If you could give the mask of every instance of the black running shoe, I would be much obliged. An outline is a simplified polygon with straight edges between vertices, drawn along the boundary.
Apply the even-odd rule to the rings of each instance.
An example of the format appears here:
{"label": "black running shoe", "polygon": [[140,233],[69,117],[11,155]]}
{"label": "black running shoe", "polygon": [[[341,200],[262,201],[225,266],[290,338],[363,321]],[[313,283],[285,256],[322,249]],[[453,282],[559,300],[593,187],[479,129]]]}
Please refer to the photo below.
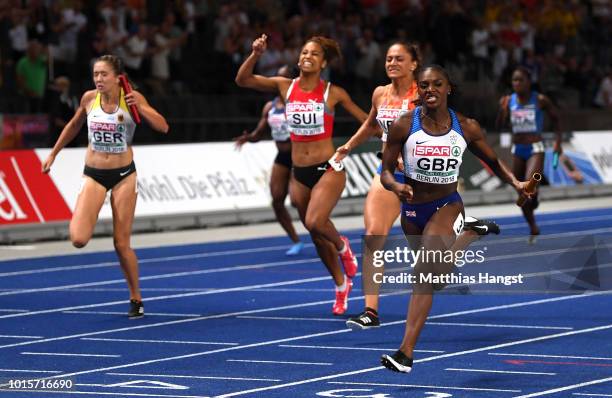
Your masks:
{"label": "black running shoe", "polygon": [[500,229],[498,225],[494,221],[486,220],[480,220],[466,215],[464,225],[464,230],[470,230],[475,231],[479,235],[483,236],[492,233],[496,234],[496,235],[500,233]]}
{"label": "black running shoe", "polygon": [[144,307],[142,301],[138,301],[134,299],[130,300],[130,308],[128,314],[128,318],[131,319],[136,319],[140,318],[144,316]]}
{"label": "black running shoe", "polygon": [[378,316],[376,312],[368,308],[357,316],[349,318],[346,322],[346,326],[350,329],[355,330],[361,330],[380,327],[380,321]]}
{"label": "black running shoe", "polygon": [[400,350],[398,350],[392,355],[382,355],[381,360],[381,364],[388,369],[396,372],[409,373],[412,369],[413,363],[413,359],[408,357]]}

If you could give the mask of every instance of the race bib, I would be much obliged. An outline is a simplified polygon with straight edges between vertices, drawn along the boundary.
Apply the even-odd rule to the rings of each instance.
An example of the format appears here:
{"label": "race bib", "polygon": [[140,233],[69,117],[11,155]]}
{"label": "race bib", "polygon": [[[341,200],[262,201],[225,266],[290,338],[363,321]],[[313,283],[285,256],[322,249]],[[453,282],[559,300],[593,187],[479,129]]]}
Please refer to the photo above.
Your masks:
{"label": "race bib", "polygon": [[515,133],[530,133],[537,132],[536,113],[536,109],[516,109],[511,111],[511,117],[512,131]]}
{"label": "race bib", "polygon": [[121,153],[127,151],[126,128],[124,124],[120,124],[100,122],[93,122],[89,123],[90,141],[93,150],[98,152],[113,153]]}
{"label": "race bib", "polygon": [[316,102],[291,102],[286,105],[286,114],[288,127],[289,131],[295,135],[304,136],[311,136],[325,133],[324,124],[324,104]]}

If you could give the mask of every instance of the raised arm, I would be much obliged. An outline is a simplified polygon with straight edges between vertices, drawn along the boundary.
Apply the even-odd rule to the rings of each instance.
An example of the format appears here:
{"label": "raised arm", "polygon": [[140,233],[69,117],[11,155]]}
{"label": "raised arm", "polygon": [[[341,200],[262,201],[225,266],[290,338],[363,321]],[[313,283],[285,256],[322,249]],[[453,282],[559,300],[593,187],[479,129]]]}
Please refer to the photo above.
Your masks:
{"label": "raised arm", "polygon": [[79,132],[87,118],[87,108],[95,98],[96,92],[94,89],[83,93],[80,104],[72,118],[66,125],[62,131],[58,139],[47,158],[42,165],[42,173],[48,173],[58,153],[68,144],[74,139]]}
{"label": "raised arm", "polygon": [[555,140],[553,147],[553,151],[559,154],[563,153],[562,152],[562,142],[563,134],[562,134],[560,118],[558,109],[546,95],[541,94],[537,97],[541,108],[546,111],[551,121],[552,127],[556,135]]}
{"label": "raised arm", "polygon": [[284,77],[269,77],[253,74],[256,63],[267,47],[267,36],[264,34],[255,40],[252,45],[252,52],[243,63],[238,70],[235,81],[238,86],[243,87],[250,88],[266,92],[279,92],[283,97],[283,99],[291,80]]}
{"label": "raised arm", "polygon": [[164,134],[168,133],[169,127],[164,117],[151,106],[143,95],[136,91],[130,93],[125,95],[125,99],[128,106],[132,105],[136,105],[138,111],[151,127],[155,130]]}
{"label": "raised arm", "polygon": [[394,172],[396,168],[398,157],[409,133],[413,115],[413,110],[402,116],[392,123],[389,129],[389,133],[385,148],[383,152],[381,182],[384,188],[395,193],[401,201],[407,201],[411,199],[413,194],[412,187],[407,184],[402,184],[397,182],[394,177]]}
{"label": "raised arm", "polygon": [[250,133],[246,130],[243,131],[242,135],[234,139],[236,148],[240,149],[246,142],[256,142],[260,140],[264,132],[268,128],[267,115],[272,107],[273,103],[272,101],[268,101],[264,106],[261,115],[260,119],[257,125],[254,130]]}
{"label": "raised arm", "polygon": [[376,105],[378,97],[382,91],[382,87],[378,87],[374,92],[372,98],[372,106],[370,112],[365,120],[353,136],[343,145],[337,148],[335,160],[340,161],[349,154],[351,150],[357,147],[366,141],[371,137],[375,135],[380,136],[382,131],[376,120],[377,110]]}

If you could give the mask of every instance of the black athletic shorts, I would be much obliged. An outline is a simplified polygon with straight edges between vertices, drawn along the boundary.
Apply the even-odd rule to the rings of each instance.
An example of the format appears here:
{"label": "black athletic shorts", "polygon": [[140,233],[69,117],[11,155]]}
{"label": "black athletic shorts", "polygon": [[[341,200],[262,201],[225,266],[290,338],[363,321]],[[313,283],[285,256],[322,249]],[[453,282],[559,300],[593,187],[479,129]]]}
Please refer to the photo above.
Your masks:
{"label": "black athletic shorts", "polygon": [[125,178],[136,171],[135,163],[133,161],[128,165],[123,167],[111,169],[103,169],[93,168],[85,165],[83,173],[87,176],[90,177],[100,184],[105,187],[107,191],[110,190]]}

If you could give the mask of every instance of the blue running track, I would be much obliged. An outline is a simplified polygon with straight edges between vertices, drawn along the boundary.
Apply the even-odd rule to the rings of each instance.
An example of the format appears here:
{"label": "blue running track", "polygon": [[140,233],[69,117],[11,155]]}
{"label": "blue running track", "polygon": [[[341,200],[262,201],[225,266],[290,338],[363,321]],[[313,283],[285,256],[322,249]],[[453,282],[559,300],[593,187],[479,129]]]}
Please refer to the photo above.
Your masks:
{"label": "blue running track", "polygon": [[[332,317],[333,285],[310,243],[299,257],[286,258],[287,239],[282,237],[179,246],[164,246],[138,250],[146,317],[138,320],[127,320],[127,288],[113,252],[59,256],[0,262],[0,385],[0,397],[244,397],[289,398],[318,397],[422,398],[589,397],[612,397],[612,296],[601,292],[576,295],[528,294],[481,295],[438,295],[419,342],[412,374],[392,373],[380,366],[379,355],[397,350],[403,334],[408,294],[390,294],[381,298],[381,328],[357,332],[345,328],[346,317]],[[543,234],[612,232],[612,209],[600,209],[539,215],[538,219]],[[520,217],[498,219],[504,235],[527,235],[527,226]],[[27,386],[27,380],[43,379],[74,384],[71,390]],[[348,312],[354,315],[362,310],[363,299],[357,277]],[[348,235],[358,252],[362,230],[353,230]]]}

